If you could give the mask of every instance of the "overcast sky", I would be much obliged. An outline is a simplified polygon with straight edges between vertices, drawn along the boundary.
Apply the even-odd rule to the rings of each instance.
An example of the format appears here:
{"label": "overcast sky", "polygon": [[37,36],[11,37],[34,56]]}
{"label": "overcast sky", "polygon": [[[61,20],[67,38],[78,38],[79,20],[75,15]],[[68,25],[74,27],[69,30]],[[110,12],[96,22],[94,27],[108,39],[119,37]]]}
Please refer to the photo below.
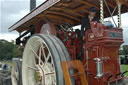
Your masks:
{"label": "overcast sky", "polygon": [[[0,0],[0,39],[5,39],[10,41],[13,40],[18,37],[18,33],[16,31],[12,32],[8,32],[8,28],[19,20],[27,14],[29,13],[30,7],[30,0]],[[37,6],[44,2],[46,0],[37,0]]]}
{"label": "overcast sky", "polygon": [[[0,39],[4,39],[9,40],[9,41],[13,39],[13,40],[18,37],[18,33],[16,32],[8,32],[8,28],[15,23],[24,16],[28,13],[29,13],[30,5],[29,7],[30,3],[29,5],[30,0],[0,0]],[[128,13],[124,14],[122,16],[122,24],[124,31],[123,30],[124,35],[124,39],[125,43],[127,43],[128,45]],[[37,0],[37,6],[43,2],[46,0]],[[115,18],[116,20],[116,17]]]}

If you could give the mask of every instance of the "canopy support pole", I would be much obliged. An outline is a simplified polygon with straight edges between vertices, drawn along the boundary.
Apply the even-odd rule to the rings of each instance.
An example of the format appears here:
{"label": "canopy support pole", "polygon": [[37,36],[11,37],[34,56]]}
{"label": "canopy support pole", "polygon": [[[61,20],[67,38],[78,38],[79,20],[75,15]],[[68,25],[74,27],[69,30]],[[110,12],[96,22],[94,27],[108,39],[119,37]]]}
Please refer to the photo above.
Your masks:
{"label": "canopy support pole", "polygon": [[121,5],[119,1],[118,4],[118,28],[121,28]]}
{"label": "canopy support pole", "polygon": [[100,0],[100,21],[103,25],[104,21],[104,9],[103,4],[103,0]]}

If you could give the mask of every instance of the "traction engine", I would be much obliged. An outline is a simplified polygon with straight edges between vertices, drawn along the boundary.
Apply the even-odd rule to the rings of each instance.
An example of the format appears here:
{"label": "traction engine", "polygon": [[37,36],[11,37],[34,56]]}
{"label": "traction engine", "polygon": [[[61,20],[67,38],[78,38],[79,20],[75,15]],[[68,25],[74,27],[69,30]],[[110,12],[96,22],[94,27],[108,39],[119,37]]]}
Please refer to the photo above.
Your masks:
{"label": "traction engine", "polygon": [[[27,85],[124,85],[128,82],[126,82],[124,74],[128,72],[128,71],[122,72],[120,64],[119,51],[120,46],[123,42],[123,36],[121,26],[121,6],[127,1],[121,0],[97,0],[99,1],[93,0],[48,0],[32,11],[22,19],[8,29],[11,31],[16,30],[19,32],[25,32],[16,39],[16,45],[22,45],[23,50],[22,75],[22,80],[20,80],[22,74],[18,74],[17,69],[14,68],[14,72],[11,73],[13,78],[12,82],[16,85],[22,85],[20,84]],[[81,39],[81,29],[74,29],[73,27],[80,24],[80,20],[84,15],[88,13],[87,8],[95,4],[101,7],[96,9],[100,9],[100,23],[96,22],[90,22],[90,28],[85,33],[85,40]],[[114,27],[105,24],[104,19],[104,14],[106,14],[105,17],[113,17],[116,8],[118,8],[118,26]],[[114,10],[113,14],[108,6],[111,6]],[[104,2],[106,6],[105,13],[104,12]],[[107,15],[109,10],[111,16]],[[114,8],[115,3],[118,5]],[[113,1],[112,5],[109,1]],[[30,32],[30,36],[26,35]],[[107,2],[109,2],[108,4],[107,6]]]}

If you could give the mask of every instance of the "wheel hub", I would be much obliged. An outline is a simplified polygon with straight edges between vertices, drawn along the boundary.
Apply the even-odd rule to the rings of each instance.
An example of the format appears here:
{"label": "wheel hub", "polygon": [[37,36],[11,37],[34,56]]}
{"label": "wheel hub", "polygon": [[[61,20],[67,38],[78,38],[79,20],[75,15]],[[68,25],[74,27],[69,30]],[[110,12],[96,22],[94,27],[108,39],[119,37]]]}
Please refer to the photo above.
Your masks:
{"label": "wheel hub", "polygon": [[[45,83],[49,84],[53,84],[51,83],[55,82],[54,75],[55,77],[55,72],[52,71],[54,70],[52,65],[49,63],[44,64],[46,65],[37,65],[38,70],[36,70],[35,74],[35,78],[36,82],[41,82],[41,80],[44,84],[45,85]],[[54,80],[53,81],[53,79],[54,79]],[[48,80],[49,80],[49,81],[48,82]]]}
{"label": "wheel hub", "polygon": [[37,79],[34,79],[39,82],[40,81],[43,79],[43,75],[41,71],[36,71],[37,77]]}

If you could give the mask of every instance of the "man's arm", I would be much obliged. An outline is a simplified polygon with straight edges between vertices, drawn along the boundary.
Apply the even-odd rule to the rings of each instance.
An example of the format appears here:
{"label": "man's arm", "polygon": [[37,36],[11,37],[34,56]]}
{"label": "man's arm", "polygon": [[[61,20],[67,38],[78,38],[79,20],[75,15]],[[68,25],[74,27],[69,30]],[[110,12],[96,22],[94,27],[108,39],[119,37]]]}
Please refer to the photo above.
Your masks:
{"label": "man's arm", "polygon": [[84,31],[85,29],[86,21],[87,20],[83,19],[81,21],[81,37],[82,39],[85,33]]}
{"label": "man's arm", "polygon": [[99,24],[100,22],[99,18],[96,17],[95,16],[93,21],[97,21]]}

